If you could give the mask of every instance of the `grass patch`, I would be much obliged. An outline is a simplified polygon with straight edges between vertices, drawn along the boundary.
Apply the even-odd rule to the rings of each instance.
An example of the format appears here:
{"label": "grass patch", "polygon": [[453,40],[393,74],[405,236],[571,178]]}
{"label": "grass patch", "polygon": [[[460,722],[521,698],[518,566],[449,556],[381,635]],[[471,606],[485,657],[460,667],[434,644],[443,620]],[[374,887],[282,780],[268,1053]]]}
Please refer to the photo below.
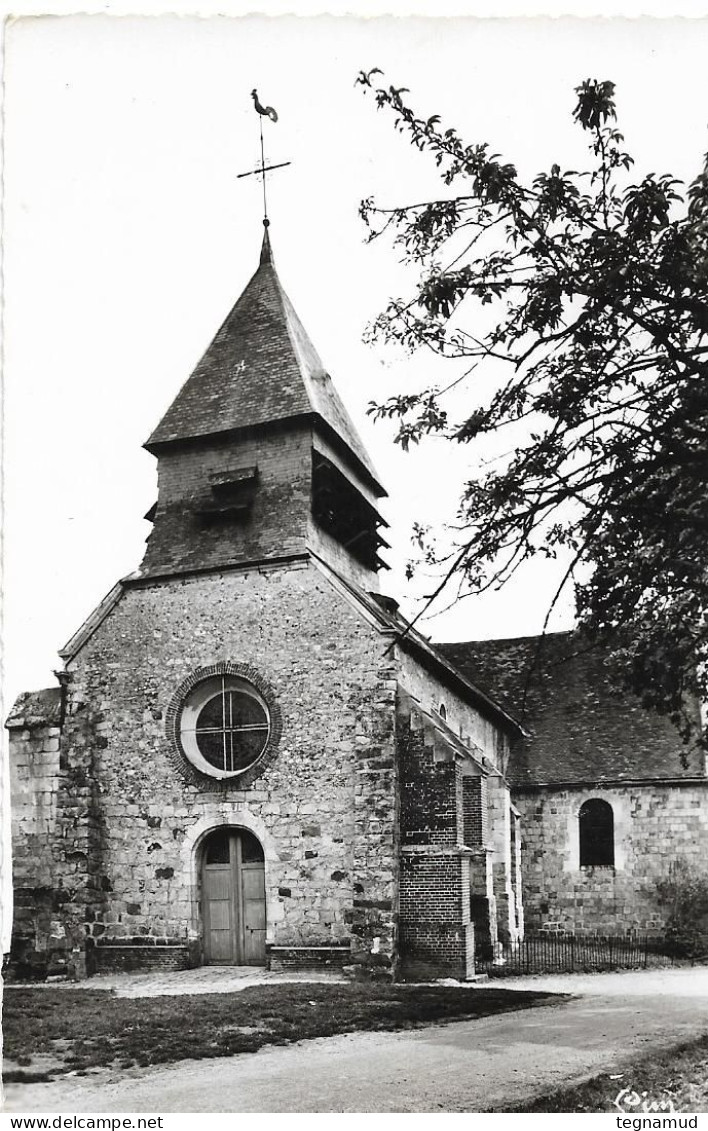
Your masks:
{"label": "grass patch", "polygon": [[161,1064],[188,1058],[220,1057],[256,1051],[267,1044],[278,1044],[357,1031],[379,1031],[404,1029],[439,1022],[486,1016],[530,1007],[559,997],[545,993],[480,988],[392,985],[300,984],[251,987],[237,993],[154,997],[133,999],[115,997],[106,991],[20,988],[5,992],[3,1014],[4,1052],[7,1059],[26,1065],[35,1057],[52,1056],[56,1072],[79,1071],[101,1067]]}
{"label": "grass patch", "polygon": [[2,1073],[3,1084],[16,1083],[32,1083],[47,1082],[53,1079],[53,1073],[47,1070],[34,1072],[21,1069],[4,1069]]}
{"label": "grass patch", "polygon": [[[708,1035],[697,1040],[676,1046],[637,1060],[620,1072],[602,1074],[583,1084],[544,1095],[527,1105],[503,1110],[518,1113],[588,1113],[611,1112],[637,1117],[648,1114],[697,1113],[708,1111]],[[652,1103],[665,1106],[651,1107]]]}

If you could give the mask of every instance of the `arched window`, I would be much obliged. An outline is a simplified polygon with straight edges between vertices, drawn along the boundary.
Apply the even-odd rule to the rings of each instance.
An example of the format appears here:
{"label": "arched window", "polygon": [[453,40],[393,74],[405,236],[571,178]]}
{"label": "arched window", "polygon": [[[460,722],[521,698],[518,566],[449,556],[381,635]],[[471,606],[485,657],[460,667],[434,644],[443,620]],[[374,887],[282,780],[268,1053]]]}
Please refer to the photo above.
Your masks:
{"label": "arched window", "polygon": [[614,822],[612,806],[604,800],[595,798],[584,802],[579,811],[579,866],[614,866]]}
{"label": "arched window", "polygon": [[442,719],[445,720],[447,719],[447,713],[446,708],[444,703],[441,703],[439,709],[439,714]]}

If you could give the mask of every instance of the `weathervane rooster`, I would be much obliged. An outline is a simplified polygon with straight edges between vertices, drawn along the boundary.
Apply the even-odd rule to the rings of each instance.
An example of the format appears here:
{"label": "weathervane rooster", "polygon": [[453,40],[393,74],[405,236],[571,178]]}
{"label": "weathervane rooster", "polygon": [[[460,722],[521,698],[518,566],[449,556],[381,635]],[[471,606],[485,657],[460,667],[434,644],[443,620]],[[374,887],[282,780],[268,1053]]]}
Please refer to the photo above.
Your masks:
{"label": "weathervane rooster", "polygon": [[260,147],[261,163],[253,170],[238,174],[238,178],[254,176],[260,176],[262,180],[263,192],[263,224],[267,229],[270,222],[268,218],[267,207],[267,193],[266,186],[268,173],[289,165],[289,161],[266,165],[264,143],[263,117],[267,117],[274,123],[278,121],[278,114],[272,106],[263,106],[259,100],[257,91],[254,87],[251,93],[255,109],[259,116]]}
{"label": "weathervane rooster", "polygon": [[265,107],[260,103],[256,89],[254,88],[252,92],[252,96],[256,110],[260,115],[269,117],[271,121],[276,122],[278,121],[278,114],[272,106]]}

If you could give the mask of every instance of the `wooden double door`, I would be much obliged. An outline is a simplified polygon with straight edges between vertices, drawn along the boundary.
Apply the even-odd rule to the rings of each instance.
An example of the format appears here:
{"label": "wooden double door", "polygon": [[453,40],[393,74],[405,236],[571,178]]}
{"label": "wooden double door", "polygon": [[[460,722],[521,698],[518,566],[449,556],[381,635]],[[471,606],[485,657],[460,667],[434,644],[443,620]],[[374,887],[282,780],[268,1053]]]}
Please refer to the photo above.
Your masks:
{"label": "wooden double door", "polygon": [[226,828],[214,831],[205,841],[202,854],[202,904],[205,962],[209,964],[232,965],[265,965],[266,914],[264,856],[261,844],[253,834],[241,828]]}

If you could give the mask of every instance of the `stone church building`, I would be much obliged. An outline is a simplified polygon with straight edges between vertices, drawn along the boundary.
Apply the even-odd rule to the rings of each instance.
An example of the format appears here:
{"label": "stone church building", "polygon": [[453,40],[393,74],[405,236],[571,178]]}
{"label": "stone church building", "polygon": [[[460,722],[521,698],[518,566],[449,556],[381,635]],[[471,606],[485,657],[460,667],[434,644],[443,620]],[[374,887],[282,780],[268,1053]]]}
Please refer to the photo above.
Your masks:
{"label": "stone church building", "polygon": [[63,649],[57,687],[21,695],[6,722],[10,731],[15,899],[12,969],[19,976],[213,964],[345,969],[353,976],[465,978],[474,972],[475,953],[500,957],[525,929],[623,933],[662,927],[655,884],[678,859],[701,865],[708,831],[708,781],[703,763],[682,764],[679,740],[668,724],[608,689],[601,662],[590,660],[572,633],[551,637],[530,696],[522,693],[532,640],[433,645],[409,627],[379,585],[386,525],[376,508],[385,491],[348,413],[277,278],[266,228],[258,269],[145,446],[157,459],[158,491],[143,563],[118,583]]}

